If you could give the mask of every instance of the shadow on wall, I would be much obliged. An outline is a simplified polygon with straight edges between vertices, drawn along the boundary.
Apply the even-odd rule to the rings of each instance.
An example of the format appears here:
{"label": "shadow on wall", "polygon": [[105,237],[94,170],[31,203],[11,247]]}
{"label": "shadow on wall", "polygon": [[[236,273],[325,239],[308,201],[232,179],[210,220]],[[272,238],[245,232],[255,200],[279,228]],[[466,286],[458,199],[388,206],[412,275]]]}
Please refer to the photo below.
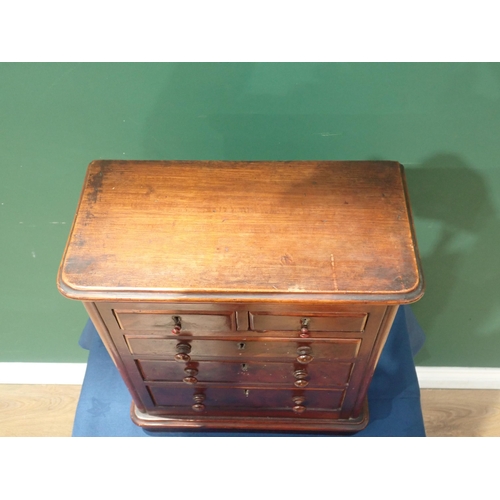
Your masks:
{"label": "shadow on wall", "polygon": [[[467,353],[469,364],[473,366],[497,366],[500,349],[500,317],[499,313],[500,291],[498,284],[500,280],[499,252],[500,244],[500,221],[492,202],[487,184],[478,172],[455,155],[441,154],[423,162],[419,168],[406,169],[413,214],[428,224],[438,223],[440,227],[439,234],[430,251],[422,257],[426,284],[426,293],[423,300],[415,305],[415,311],[422,307],[421,322],[424,330],[436,336],[431,342],[441,345],[440,352],[448,353],[450,360],[455,359],[454,352]],[[426,351],[425,347],[417,360],[425,361]],[[491,362],[485,359],[485,352],[492,352]],[[475,350],[480,353],[475,360]]]}

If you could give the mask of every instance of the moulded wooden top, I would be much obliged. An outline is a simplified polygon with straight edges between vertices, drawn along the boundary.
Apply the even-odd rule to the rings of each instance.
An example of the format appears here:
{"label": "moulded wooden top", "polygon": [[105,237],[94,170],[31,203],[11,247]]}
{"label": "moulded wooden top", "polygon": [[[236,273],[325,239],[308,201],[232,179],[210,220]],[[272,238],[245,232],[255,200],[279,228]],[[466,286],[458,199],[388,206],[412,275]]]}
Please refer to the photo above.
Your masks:
{"label": "moulded wooden top", "polygon": [[83,300],[248,300],[286,300],[367,301],[401,303],[416,301],[423,294],[423,281],[402,167],[398,162],[338,162],[326,161],[278,162],[119,161],[93,161],[89,166],[77,212],[59,272],[58,283],[61,292],[71,298]]}

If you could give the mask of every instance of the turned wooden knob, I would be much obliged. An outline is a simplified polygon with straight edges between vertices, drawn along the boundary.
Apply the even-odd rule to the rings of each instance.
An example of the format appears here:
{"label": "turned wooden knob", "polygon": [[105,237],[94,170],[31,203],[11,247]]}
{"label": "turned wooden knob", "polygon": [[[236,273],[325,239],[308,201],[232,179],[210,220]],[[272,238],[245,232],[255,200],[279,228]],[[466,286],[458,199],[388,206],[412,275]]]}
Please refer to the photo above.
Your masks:
{"label": "turned wooden knob", "polygon": [[297,380],[294,383],[295,386],[300,388],[304,388],[308,385],[308,381],[304,379],[306,379],[308,375],[307,370],[303,369],[298,369],[294,371],[294,376]]}
{"label": "turned wooden knob", "polygon": [[313,359],[313,356],[311,355],[299,355],[297,358],[297,362],[301,363],[302,364],[306,364],[310,363]]}
{"label": "turned wooden knob", "polygon": [[301,327],[299,336],[302,338],[306,338],[310,337],[310,334],[308,326],[310,320],[307,318],[303,318],[301,321]]}
{"label": "turned wooden knob", "polygon": [[195,404],[192,405],[192,409],[195,411],[200,412],[205,410],[205,406],[206,405],[202,404],[205,399],[205,398],[204,394],[195,394],[193,397]]}
{"label": "turned wooden knob", "polygon": [[172,318],[175,324],[172,330],[172,333],[175,334],[179,334],[181,331],[182,326],[181,323],[181,317],[179,316],[173,316]]}
{"label": "turned wooden knob", "polygon": [[306,408],[303,404],[305,401],[305,397],[299,396],[295,397],[293,397],[292,400],[294,403],[294,407],[293,405],[292,410],[296,413],[303,413],[306,409]]}
{"label": "turned wooden knob", "polygon": [[302,355],[309,354],[312,352],[312,348],[310,346],[306,345],[302,345],[297,348],[297,354]]}
{"label": "turned wooden knob", "polygon": [[184,370],[185,373],[190,376],[196,376],[198,374],[198,370],[196,368],[186,367]]}
{"label": "turned wooden knob", "polygon": [[196,384],[198,381],[196,377],[192,376],[188,376],[184,378],[183,381],[184,382],[188,384]]}
{"label": "turned wooden knob", "polygon": [[300,346],[297,350],[298,358],[297,356],[297,361],[302,364],[306,364],[311,362],[313,359],[313,357],[311,353],[312,351],[311,347],[307,346]]}
{"label": "turned wooden knob", "polygon": [[177,353],[175,356],[175,360],[181,362],[187,362],[191,359],[189,355],[187,354],[191,352],[191,345],[187,343],[177,343],[176,348]]}
{"label": "turned wooden knob", "polygon": [[309,338],[310,336],[310,334],[308,328],[304,327],[302,328],[301,328],[299,336],[302,338]]}

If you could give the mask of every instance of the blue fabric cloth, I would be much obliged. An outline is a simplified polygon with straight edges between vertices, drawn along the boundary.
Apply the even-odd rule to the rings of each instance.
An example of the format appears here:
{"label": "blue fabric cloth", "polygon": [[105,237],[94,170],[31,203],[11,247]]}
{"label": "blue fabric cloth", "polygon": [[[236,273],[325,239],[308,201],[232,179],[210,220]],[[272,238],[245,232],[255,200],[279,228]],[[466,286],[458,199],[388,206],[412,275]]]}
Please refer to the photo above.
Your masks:
{"label": "blue fabric cloth", "polygon": [[[370,419],[368,426],[360,432],[349,435],[355,437],[382,436],[406,436],[425,437],[425,431],[420,402],[420,393],[413,358],[425,341],[425,336],[409,306],[401,306],[398,311],[378,364],[368,392]],[[90,351],[86,373],[74,422],[73,437],[97,437],[112,436],[131,437],[162,436],[166,437],[199,436],[310,436],[310,433],[284,433],[253,431],[182,431],[148,432],[135,425],[130,418],[131,397],[94,327],[89,320],[82,333],[79,344]],[[315,436],[334,436],[331,434],[315,434]]]}

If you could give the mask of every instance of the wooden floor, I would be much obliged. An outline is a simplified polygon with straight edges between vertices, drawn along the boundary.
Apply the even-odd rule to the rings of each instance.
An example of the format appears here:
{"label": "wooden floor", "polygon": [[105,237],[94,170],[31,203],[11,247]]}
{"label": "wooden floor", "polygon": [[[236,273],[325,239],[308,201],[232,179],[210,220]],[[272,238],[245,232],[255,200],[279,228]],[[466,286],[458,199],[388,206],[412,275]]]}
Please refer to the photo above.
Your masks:
{"label": "wooden floor", "polygon": [[81,385],[0,385],[0,436],[33,437],[45,436],[58,437],[71,436],[74,417],[81,388]]}
{"label": "wooden floor", "polygon": [[422,407],[427,435],[431,437],[500,437],[500,390],[428,390],[421,390]]}
{"label": "wooden floor", "polygon": [[[0,436],[33,437],[43,436],[60,437],[71,436],[73,421],[81,387],[76,385],[0,385]],[[451,436],[462,437],[500,436],[500,391],[494,390],[422,390],[422,405],[427,435],[431,437],[440,437]]]}

